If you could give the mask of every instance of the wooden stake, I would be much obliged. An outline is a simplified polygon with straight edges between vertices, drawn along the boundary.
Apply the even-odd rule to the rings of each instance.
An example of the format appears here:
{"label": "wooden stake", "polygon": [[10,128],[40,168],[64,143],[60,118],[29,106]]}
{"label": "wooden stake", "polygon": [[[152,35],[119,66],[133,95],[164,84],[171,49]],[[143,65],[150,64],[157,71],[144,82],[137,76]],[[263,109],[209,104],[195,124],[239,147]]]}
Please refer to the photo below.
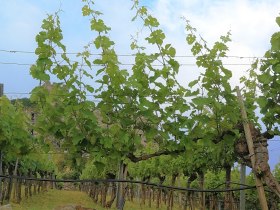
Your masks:
{"label": "wooden stake", "polygon": [[[117,191],[116,202],[116,206],[118,210],[122,210],[123,209],[122,207],[122,203],[124,198],[123,197],[123,183],[121,182],[120,181],[117,185]],[[124,176],[124,165],[123,160],[121,160],[119,168],[119,177],[117,177],[121,180],[123,180]]]}
{"label": "wooden stake", "polygon": [[[3,167],[2,163],[3,165],[3,153],[0,149],[0,175],[2,176],[3,174],[2,165]],[[2,185],[3,187],[2,182],[2,178],[1,176],[0,179],[0,206],[3,204],[1,203],[2,201],[3,192],[2,187],[3,189]],[[0,83],[0,97],[4,96],[3,95],[3,93],[4,85]]]}
{"label": "wooden stake", "polygon": [[241,115],[243,123],[244,131],[245,131],[245,135],[249,151],[250,159],[251,157],[252,168],[255,176],[255,180],[258,194],[261,207],[262,210],[268,210],[267,202],[265,194],[263,185],[261,180],[255,173],[255,162],[256,162],[253,144],[253,142],[249,125],[247,115],[245,108],[245,107],[241,94],[239,87],[238,86],[236,87],[237,91],[237,95],[240,106],[241,111]]}
{"label": "wooden stake", "polygon": [[0,97],[3,96],[4,92],[4,86],[1,82],[0,84]]}
{"label": "wooden stake", "polygon": [[[243,186],[247,183],[245,183],[246,177],[246,164],[245,166],[242,162],[240,170],[240,183],[244,185]],[[240,192],[240,210],[244,210],[246,209],[245,206],[245,201],[246,203],[245,196],[245,191],[243,190],[241,191]]]}

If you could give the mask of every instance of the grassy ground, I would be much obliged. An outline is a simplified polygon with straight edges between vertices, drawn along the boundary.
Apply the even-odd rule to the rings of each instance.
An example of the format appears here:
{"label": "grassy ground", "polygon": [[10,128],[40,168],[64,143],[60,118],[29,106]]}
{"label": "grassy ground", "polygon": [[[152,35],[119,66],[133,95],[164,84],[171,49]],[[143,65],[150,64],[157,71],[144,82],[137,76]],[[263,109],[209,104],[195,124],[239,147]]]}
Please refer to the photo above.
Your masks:
{"label": "grassy ground", "polygon": [[[51,210],[55,207],[62,205],[74,204],[81,205],[85,207],[95,207],[96,209],[96,204],[93,203],[93,202],[85,193],[77,191],[48,190],[50,191],[46,192],[45,192],[38,195],[35,195],[27,199],[25,199],[19,204],[21,205],[16,204],[12,204],[13,210]],[[98,210],[102,210],[104,209],[98,206]]]}
{"label": "grassy ground", "polygon": [[[14,204],[12,203],[13,210],[51,210],[56,207],[59,206],[64,205],[75,204],[80,205],[84,207],[94,208],[98,210],[105,210],[105,209],[94,203],[85,193],[77,191],[54,190],[49,190],[48,192],[42,193],[41,194],[32,196],[31,198],[25,199],[20,204]],[[147,206],[140,206],[139,202],[135,201],[137,202],[132,203],[128,201],[125,204],[125,210],[151,210],[156,209],[153,205],[151,209]],[[161,207],[163,208],[161,208],[156,210],[166,210],[165,206]],[[112,210],[117,210],[114,208],[112,208]],[[174,210],[179,210],[176,208],[174,208]]]}

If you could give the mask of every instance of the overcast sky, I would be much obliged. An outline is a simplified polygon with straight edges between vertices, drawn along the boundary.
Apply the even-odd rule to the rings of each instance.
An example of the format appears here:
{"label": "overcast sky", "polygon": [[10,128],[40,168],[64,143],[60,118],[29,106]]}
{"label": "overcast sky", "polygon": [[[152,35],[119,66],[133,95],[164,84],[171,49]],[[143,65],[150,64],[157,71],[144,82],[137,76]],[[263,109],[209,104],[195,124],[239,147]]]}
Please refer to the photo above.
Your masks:
{"label": "overcast sky", "polygon": [[[185,42],[184,22],[181,18],[182,16],[189,20],[202,36],[210,44],[214,42],[221,36],[231,31],[233,41],[229,44],[230,50],[228,55],[237,56],[247,58],[229,58],[224,61],[228,64],[235,64],[226,66],[233,71],[232,84],[238,84],[238,79],[248,68],[253,59],[248,57],[258,57],[263,55],[270,45],[269,41],[272,34],[279,29],[274,21],[280,10],[280,1],[270,0],[150,0],[140,1],[140,3],[146,5],[154,16],[158,19],[167,36],[167,42],[173,44],[177,51],[177,55],[191,55],[190,51]],[[94,38],[89,29],[89,23],[87,18],[82,17],[81,12],[82,4],[81,0],[0,0],[0,68],[1,74],[0,83],[4,83],[5,94],[11,98],[24,97],[37,85],[38,81],[33,80],[29,74],[29,65],[15,65],[6,63],[31,64],[36,60],[35,54],[21,53],[8,53],[3,51],[34,51],[36,47],[35,36],[40,30],[41,21],[48,15],[60,9],[64,11],[60,13],[65,45],[68,52],[80,52],[86,44]],[[136,11],[130,11],[132,4],[131,0],[96,0],[96,8],[104,13],[103,19],[112,29],[110,35],[116,44],[116,50],[118,54],[129,54],[133,53],[130,49],[130,37],[142,28],[138,22],[130,22]],[[178,59],[181,64],[191,64],[182,67],[178,78],[181,83],[185,84],[196,77],[198,73],[194,66],[195,60],[186,57]],[[279,161],[280,141],[271,143],[270,149],[271,157],[270,163],[274,165]],[[132,63],[132,57],[120,57],[122,63]]]}

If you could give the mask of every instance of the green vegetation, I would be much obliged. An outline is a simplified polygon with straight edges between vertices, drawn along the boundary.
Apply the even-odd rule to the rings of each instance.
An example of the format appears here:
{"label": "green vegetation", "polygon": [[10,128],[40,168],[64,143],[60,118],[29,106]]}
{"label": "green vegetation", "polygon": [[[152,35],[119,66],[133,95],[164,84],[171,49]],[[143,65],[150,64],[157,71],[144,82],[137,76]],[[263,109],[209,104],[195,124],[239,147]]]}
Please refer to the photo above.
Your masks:
{"label": "green vegetation", "polygon": [[[39,195],[34,195],[36,196],[26,199],[25,199],[20,203],[22,204],[12,204],[13,209],[16,210],[51,210],[56,207],[61,206],[72,204],[76,205],[80,205],[84,207],[93,208],[100,210],[104,210],[107,208],[103,208],[98,204],[94,203],[85,193],[77,191],[54,190],[50,190]],[[128,200],[125,204],[125,210],[140,210],[145,209],[145,207],[141,207],[137,201],[133,203],[129,201]],[[158,209],[159,210],[167,209],[164,205],[163,207]],[[155,208],[154,204],[151,209],[155,209]],[[113,210],[117,208],[112,208]]]}
{"label": "green vegetation", "polygon": [[[12,206],[14,210],[51,210],[56,207],[59,206],[70,204],[74,204],[81,205],[85,207],[93,207],[97,205],[93,203],[93,202],[85,193],[76,191],[50,190],[47,192],[45,192],[41,194],[33,196],[33,197],[26,199],[23,200],[20,205],[18,204],[13,204]],[[98,207],[98,209],[103,209],[99,207]]]}
{"label": "green vegetation", "polygon": [[[110,37],[111,29],[102,18],[102,12],[96,10],[93,0],[83,0],[82,15],[89,19],[89,29],[93,32],[94,38],[74,60],[80,60],[73,62],[64,44],[59,12],[48,16],[43,20],[41,30],[36,37],[37,47],[35,52],[38,60],[30,67],[30,73],[41,85],[33,89],[30,100],[22,100],[23,104],[29,108],[25,111],[18,102],[13,104],[5,97],[0,97],[0,175],[16,175],[40,178],[60,178],[75,179],[84,178],[127,179],[140,180],[172,185],[191,186],[202,189],[219,185],[229,189],[233,186],[231,182],[236,176],[236,169],[232,170],[236,161],[252,168],[245,139],[235,87],[231,86],[232,71],[223,65],[223,60],[227,55],[230,33],[220,37],[214,44],[208,43],[202,38],[194,27],[186,20],[186,43],[196,59],[198,78],[180,85],[177,80],[181,67],[176,58],[176,50],[167,40],[159,22],[143,7],[135,0],[132,8],[135,13],[133,20],[143,25],[143,33],[132,39],[131,50],[135,57],[131,68],[121,65],[113,42]],[[268,166],[267,140],[279,134],[279,90],[280,36],[278,31],[271,38],[271,48],[265,55],[265,59],[253,63],[248,76],[240,78],[244,98],[256,151],[256,163],[254,171],[268,186],[276,196],[280,197],[280,186],[273,176]],[[86,187],[90,197],[103,206],[111,207],[117,196],[119,205],[125,190],[129,188],[132,198],[141,198],[141,205],[151,199],[151,188],[142,186],[138,191],[131,185],[101,184]],[[49,188],[46,184],[28,181],[23,182],[4,179],[0,184],[0,202],[12,200],[20,204],[22,197],[21,188],[25,186],[25,194],[37,194]],[[211,204],[205,200],[223,199],[224,208],[229,209],[238,202],[238,193],[215,193],[217,194],[196,193],[202,209]],[[172,190],[159,191],[155,202],[158,208],[162,200],[167,203],[168,209],[173,207],[175,194]],[[184,194],[185,202],[180,201],[182,205],[194,207],[192,193]],[[43,197],[65,193],[70,197],[71,192],[50,190],[51,194],[35,195]],[[26,111],[32,112],[35,118],[34,122],[27,118]],[[113,187],[112,194],[113,200],[108,200],[108,187]],[[265,133],[260,131],[259,121],[265,124]],[[259,108],[264,117],[259,119],[255,112]],[[276,206],[279,199],[271,199],[270,204]],[[87,94],[94,95],[95,100],[88,100]],[[256,199],[251,199],[257,209]],[[92,52],[101,56],[91,56]],[[33,201],[35,196],[25,203]],[[280,25],[278,16],[276,22]]]}

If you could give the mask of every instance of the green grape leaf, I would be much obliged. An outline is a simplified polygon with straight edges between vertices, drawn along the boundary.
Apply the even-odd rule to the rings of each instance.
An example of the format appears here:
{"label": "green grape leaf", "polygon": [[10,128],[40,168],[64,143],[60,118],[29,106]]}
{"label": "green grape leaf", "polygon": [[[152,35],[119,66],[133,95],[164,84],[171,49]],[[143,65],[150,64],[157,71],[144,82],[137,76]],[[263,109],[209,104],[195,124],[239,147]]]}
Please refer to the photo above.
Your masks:
{"label": "green grape leaf", "polygon": [[276,22],[280,28],[280,16],[279,16],[277,17],[276,18]]}

